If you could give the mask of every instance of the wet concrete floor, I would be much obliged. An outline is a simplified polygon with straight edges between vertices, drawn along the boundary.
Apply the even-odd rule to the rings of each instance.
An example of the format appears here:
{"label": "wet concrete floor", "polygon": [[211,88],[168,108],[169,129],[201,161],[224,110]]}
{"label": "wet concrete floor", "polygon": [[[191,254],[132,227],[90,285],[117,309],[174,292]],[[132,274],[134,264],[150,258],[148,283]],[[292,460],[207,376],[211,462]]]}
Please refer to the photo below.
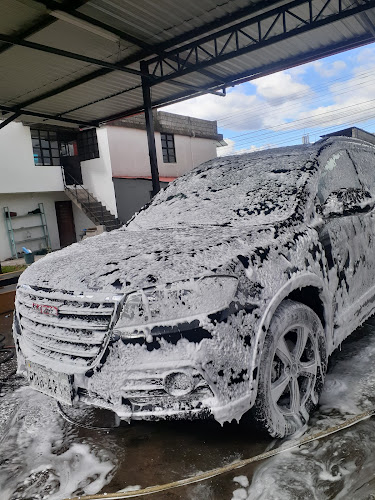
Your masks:
{"label": "wet concrete floor", "polygon": [[[53,400],[28,388],[26,382],[13,375],[14,359],[0,365],[0,500],[58,500],[79,494],[112,493],[131,486],[135,488],[167,483],[253,456],[281,443],[261,435],[248,427],[235,424],[220,426],[213,421],[195,422],[134,422],[109,431],[92,429],[83,426],[110,426],[114,423],[112,416],[97,410],[62,407],[63,413],[78,426],[65,420]],[[233,499],[296,500],[345,498],[360,500],[375,499],[375,417],[332,436],[210,480],[141,498],[169,500],[183,499],[212,500]],[[308,432],[312,433],[339,423],[346,417],[375,407],[375,321],[371,320],[347,340],[332,359],[320,409],[314,414]],[[4,334],[3,347],[11,344],[11,315],[0,315],[0,336]]]}

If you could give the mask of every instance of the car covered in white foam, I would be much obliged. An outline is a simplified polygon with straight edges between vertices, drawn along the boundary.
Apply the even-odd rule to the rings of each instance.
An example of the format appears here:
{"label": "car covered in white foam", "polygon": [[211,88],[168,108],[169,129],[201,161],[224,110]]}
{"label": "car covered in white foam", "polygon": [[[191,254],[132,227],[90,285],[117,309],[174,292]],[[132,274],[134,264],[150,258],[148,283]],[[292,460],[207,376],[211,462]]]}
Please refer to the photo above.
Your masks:
{"label": "car covered in white foam", "polygon": [[312,145],[295,146],[215,159],[196,168],[172,183],[120,229],[91,238],[49,255],[33,265],[22,274],[17,290],[14,330],[19,372],[27,376],[32,387],[68,404],[81,402],[112,410],[123,420],[213,417],[221,423],[251,416],[272,435],[281,437],[292,433],[306,422],[317,403],[324,380],[328,357],[337,346],[375,310],[375,147],[360,140],[339,137],[326,139]]}

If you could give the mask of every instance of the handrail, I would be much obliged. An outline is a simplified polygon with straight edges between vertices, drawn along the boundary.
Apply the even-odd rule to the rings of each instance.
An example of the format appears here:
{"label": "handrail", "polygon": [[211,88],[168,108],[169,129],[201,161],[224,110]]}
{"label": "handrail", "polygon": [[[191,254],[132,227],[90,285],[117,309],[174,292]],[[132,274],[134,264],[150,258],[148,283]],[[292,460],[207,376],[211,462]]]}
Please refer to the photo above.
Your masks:
{"label": "handrail", "polygon": [[[105,225],[104,219],[103,206],[92,194],[69,173],[65,171],[63,167],[61,167],[62,171],[62,175],[65,189],[68,189],[70,192],[75,193],[75,197],[80,204],[84,206],[87,211],[98,223],[98,225]],[[77,192],[77,186],[79,186],[81,192],[84,191],[87,195],[87,203],[90,203],[90,197],[94,203],[100,203],[101,213],[101,219],[95,214],[93,212],[90,207],[85,204],[84,199],[78,197]],[[73,181],[74,187],[74,191],[66,182],[66,177]]]}

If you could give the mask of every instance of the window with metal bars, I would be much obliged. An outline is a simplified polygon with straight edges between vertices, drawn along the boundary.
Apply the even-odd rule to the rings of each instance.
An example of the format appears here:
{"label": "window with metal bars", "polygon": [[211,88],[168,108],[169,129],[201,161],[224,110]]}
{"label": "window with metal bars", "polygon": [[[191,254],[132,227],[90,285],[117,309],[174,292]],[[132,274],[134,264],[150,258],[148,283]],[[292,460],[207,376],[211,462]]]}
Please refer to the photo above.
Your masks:
{"label": "window with metal bars", "polygon": [[174,135],[172,134],[165,133],[161,133],[161,141],[162,145],[163,161],[165,163],[175,163],[176,161],[176,156],[174,139]]}
{"label": "window with metal bars", "polygon": [[33,150],[34,160],[35,165],[46,165],[44,166],[56,165],[56,166],[60,165],[60,155],[58,141],[56,132],[52,131],[44,130],[31,129],[31,134]]}
{"label": "window with metal bars", "polygon": [[92,129],[82,131],[82,132],[78,133],[77,138],[77,145],[79,157],[80,161],[88,160],[96,158],[99,158],[99,150],[97,138],[96,129],[92,127]]}

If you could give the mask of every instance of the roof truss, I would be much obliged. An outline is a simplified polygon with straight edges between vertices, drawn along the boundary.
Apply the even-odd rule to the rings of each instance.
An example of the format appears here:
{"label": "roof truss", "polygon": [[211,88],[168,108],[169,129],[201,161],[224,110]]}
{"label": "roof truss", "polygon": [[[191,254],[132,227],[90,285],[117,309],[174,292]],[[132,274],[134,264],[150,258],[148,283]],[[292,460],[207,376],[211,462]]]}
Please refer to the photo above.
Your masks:
{"label": "roof truss", "polygon": [[[249,5],[230,14],[225,15],[200,27],[161,43],[151,45],[132,35],[84,14],[77,9],[89,0],[69,0],[60,3],[55,0],[33,0],[49,9],[49,14],[44,14],[34,25],[18,32],[16,36],[0,35],[0,40],[7,44],[0,48],[0,54],[10,45],[18,45],[97,65],[101,68],[26,100],[14,106],[0,106],[3,111],[14,114],[13,120],[23,114],[88,126],[142,111],[144,106],[120,110],[115,114],[99,117],[92,121],[71,119],[64,115],[141,87],[146,81],[148,86],[153,87],[166,82],[182,89],[166,98],[153,100],[151,105],[155,107],[209,92],[225,96],[225,87],[306,62],[333,53],[375,41],[374,30],[366,12],[375,7],[375,0],[327,0],[317,11],[315,0],[296,0],[282,4],[269,0]],[[138,51],[116,63],[111,63],[94,58],[25,40],[29,36],[57,19],[52,14],[61,11],[79,20],[92,25],[139,47]],[[219,75],[211,66],[220,67],[221,63],[240,57],[311,31],[334,22],[350,18],[360,14],[368,28],[368,34],[358,36],[300,56],[287,58],[277,63],[251,67],[247,71],[227,76]],[[139,84],[98,99],[52,115],[38,112],[34,107],[31,112],[28,107],[109,74],[115,71],[132,74],[139,78]],[[181,79],[196,72],[206,77],[207,84],[196,86]],[[140,70],[134,68],[134,63],[139,63]]]}
{"label": "roof truss", "polygon": [[[361,5],[355,0],[348,4],[344,5],[342,0],[326,0],[325,4],[319,11],[314,13],[314,0],[294,0],[294,1],[271,10],[263,14],[241,22],[192,42],[166,52],[163,56],[156,57],[148,62],[151,74],[155,77],[150,84],[153,85],[189,74],[197,69],[202,69],[276,43],[298,35],[366,11],[375,6],[375,0],[362,0]],[[301,17],[293,11],[297,7],[303,7],[305,16]],[[294,26],[297,19],[299,26]]]}

